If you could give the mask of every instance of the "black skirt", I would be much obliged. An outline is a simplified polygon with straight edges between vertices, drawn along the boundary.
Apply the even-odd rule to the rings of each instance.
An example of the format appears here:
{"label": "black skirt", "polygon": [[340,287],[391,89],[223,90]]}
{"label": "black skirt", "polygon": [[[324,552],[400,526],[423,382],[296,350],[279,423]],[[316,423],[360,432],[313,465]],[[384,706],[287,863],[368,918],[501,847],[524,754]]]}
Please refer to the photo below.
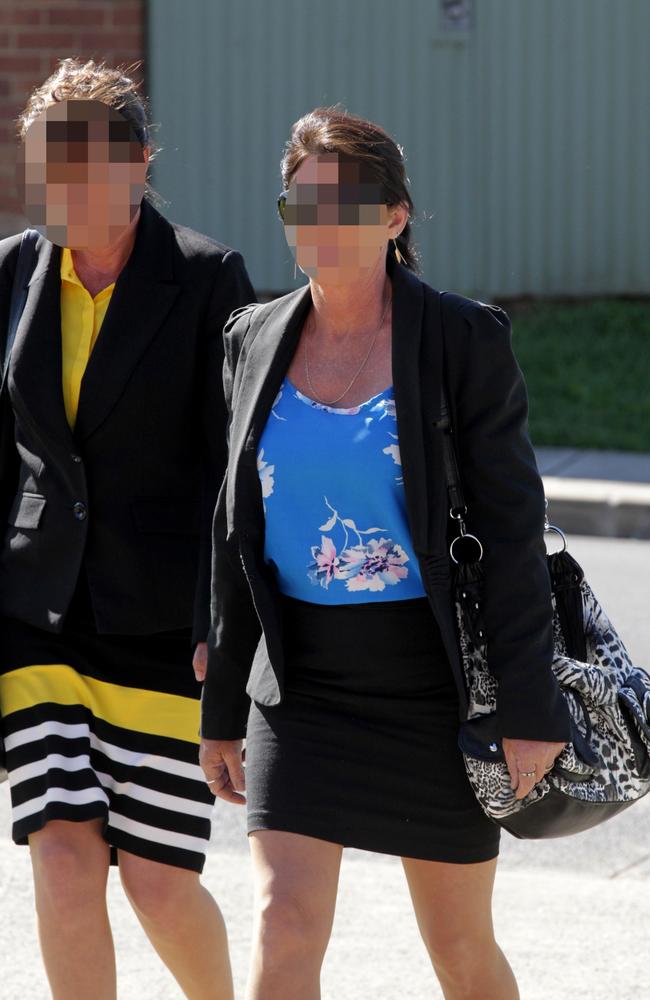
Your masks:
{"label": "black skirt", "polygon": [[457,740],[459,721],[457,692],[439,630],[426,598],[355,605],[323,606],[283,597],[286,688],[282,704],[270,707],[252,704],[247,729],[246,762],[249,833],[261,829],[293,832],[375,852],[441,862],[477,863],[498,855],[500,830],[482,813],[469,784]]}

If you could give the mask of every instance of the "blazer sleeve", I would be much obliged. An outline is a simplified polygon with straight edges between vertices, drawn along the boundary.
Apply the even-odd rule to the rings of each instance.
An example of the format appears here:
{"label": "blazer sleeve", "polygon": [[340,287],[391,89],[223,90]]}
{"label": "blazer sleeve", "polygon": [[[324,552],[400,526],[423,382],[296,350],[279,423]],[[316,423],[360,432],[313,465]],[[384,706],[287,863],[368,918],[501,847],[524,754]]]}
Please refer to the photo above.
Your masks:
{"label": "blazer sleeve", "polygon": [[[245,736],[250,699],[245,691],[254,655],[262,630],[240,556],[237,536],[227,538],[226,515],[227,472],[220,489],[214,515],[212,537],[211,624],[208,636],[208,661],[201,701],[201,736],[208,739],[239,739]],[[248,332],[253,309],[235,310],[224,330],[225,358],[223,368],[224,395],[228,414],[228,440],[233,408],[233,384],[241,345]]]}
{"label": "blazer sleeve", "polygon": [[239,307],[255,301],[255,295],[242,258],[238,252],[231,250],[225,254],[218,269],[211,295],[206,318],[207,333],[206,346],[203,358],[202,414],[204,453],[199,562],[197,584],[195,593],[192,638],[192,644],[207,640],[210,623],[210,594],[212,521],[219,490],[225,471],[227,456],[226,431],[227,414],[221,390],[222,369],[224,356],[223,341],[223,329],[231,313]]}
{"label": "blazer sleeve", "polygon": [[452,399],[454,404],[460,472],[467,508],[467,529],[479,538],[484,548],[483,563],[486,581],[484,614],[489,668],[498,681],[497,717],[500,735],[511,738],[568,742],[571,730],[568,708],[552,670],[553,648],[551,587],[544,541],[544,492],[528,430],[528,395],[523,375],[512,350],[510,320],[504,309],[455,296],[450,324],[457,340],[447,351],[454,360]]}
{"label": "blazer sleeve", "polygon": [[[0,399],[0,524],[5,524],[18,485],[20,461],[15,444],[15,420],[6,385]],[[0,375],[3,362],[8,331],[10,301],[22,234],[0,240]]]}

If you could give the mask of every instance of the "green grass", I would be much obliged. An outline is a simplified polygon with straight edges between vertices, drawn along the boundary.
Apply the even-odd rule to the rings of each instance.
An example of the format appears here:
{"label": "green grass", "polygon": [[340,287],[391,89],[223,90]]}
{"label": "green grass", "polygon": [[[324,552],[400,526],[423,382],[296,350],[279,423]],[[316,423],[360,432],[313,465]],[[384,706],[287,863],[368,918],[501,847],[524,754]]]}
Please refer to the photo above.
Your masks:
{"label": "green grass", "polygon": [[530,431],[533,444],[540,445],[637,451],[650,451],[650,301],[619,299],[598,299],[571,303],[523,302],[504,304],[513,321],[513,346],[528,385],[530,406]]}

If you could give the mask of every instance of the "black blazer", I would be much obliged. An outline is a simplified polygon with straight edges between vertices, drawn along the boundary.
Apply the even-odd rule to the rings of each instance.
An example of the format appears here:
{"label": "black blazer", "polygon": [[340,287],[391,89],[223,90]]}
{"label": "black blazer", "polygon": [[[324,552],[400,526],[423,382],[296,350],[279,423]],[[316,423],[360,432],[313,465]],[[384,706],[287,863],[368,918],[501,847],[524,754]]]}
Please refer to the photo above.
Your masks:
{"label": "black blazer", "polygon": [[[449,520],[439,419],[443,363],[468,513],[468,529],[482,540],[487,588],[485,627],[491,668],[497,678],[500,734],[514,738],[568,740],[570,731],[567,708],[551,670],[553,652],[551,591],[543,538],[544,508],[543,488],[527,431],[527,394],[523,377],[512,351],[509,319],[502,309],[447,292],[441,295],[400,265],[390,263],[393,291],[393,380],[405,492],[411,535],[429,600],[451,662],[458,662],[457,634],[450,587]],[[264,514],[256,460],[258,439],[297,345],[301,325],[312,300],[308,285],[273,302],[237,310],[225,327],[224,385],[230,414],[228,467],[215,512],[213,539],[212,620],[202,707],[202,735],[207,738],[231,739],[244,737],[249,697],[266,706],[281,702],[283,691],[283,649],[278,586],[263,558]]]}
{"label": "black blazer", "polygon": [[[2,507],[6,522],[0,557],[0,612],[48,630],[60,632],[83,564],[100,633],[144,634],[193,625],[193,641],[205,640],[209,627],[211,521],[226,462],[226,413],[222,394],[223,325],[233,309],[256,299],[240,254],[188,228],[173,225],[144,200],[133,250],[118,280],[82,381],[75,431],[68,426],[63,402],[60,321],[60,249],[42,237],[37,244],[38,259],[13,348],[7,383],[10,405],[2,413],[15,423],[16,453],[5,458],[1,482]],[[0,343],[7,329],[9,301],[21,235],[0,241]]]}

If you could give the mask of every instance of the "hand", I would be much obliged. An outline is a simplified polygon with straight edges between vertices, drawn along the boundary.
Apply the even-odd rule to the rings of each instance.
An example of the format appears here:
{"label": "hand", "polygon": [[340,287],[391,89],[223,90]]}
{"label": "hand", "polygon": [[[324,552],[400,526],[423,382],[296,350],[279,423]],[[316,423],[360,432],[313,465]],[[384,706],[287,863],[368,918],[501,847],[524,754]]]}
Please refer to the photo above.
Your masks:
{"label": "hand", "polygon": [[194,652],[192,664],[195,676],[197,681],[202,682],[205,680],[207,665],[207,642],[198,642]]}
{"label": "hand", "polygon": [[[511,779],[511,786],[515,792],[515,799],[523,799],[552,767],[555,760],[565,747],[565,743],[512,739],[504,737],[501,741]],[[528,774],[522,772],[534,772]]]}
{"label": "hand", "polygon": [[245,779],[243,763],[245,753],[242,749],[243,740],[219,740],[201,739],[199,754],[199,761],[204,772],[210,789],[214,795],[232,803],[245,804],[245,797],[241,794],[245,789]]}

